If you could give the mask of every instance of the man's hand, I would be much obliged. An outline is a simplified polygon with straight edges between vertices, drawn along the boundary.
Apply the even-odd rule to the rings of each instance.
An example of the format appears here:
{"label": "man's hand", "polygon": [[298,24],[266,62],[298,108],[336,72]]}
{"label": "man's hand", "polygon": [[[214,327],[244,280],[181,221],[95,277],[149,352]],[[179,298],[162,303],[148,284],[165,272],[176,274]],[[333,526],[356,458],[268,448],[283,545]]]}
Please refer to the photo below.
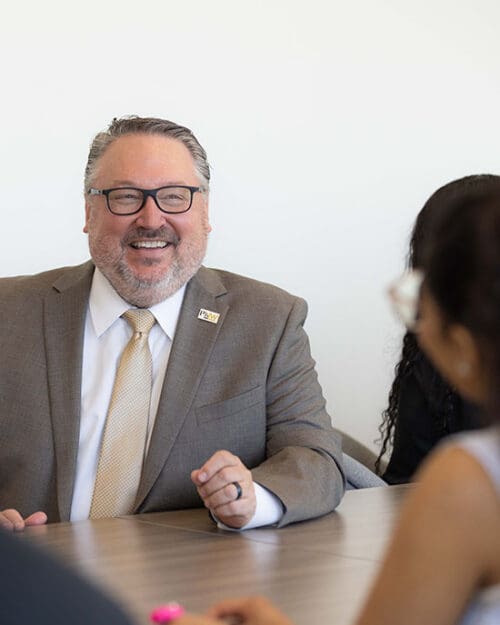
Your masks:
{"label": "man's hand", "polygon": [[[241,528],[251,520],[256,510],[256,499],[254,486],[251,473],[245,466],[238,457],[225,450],[216,452],[200,469],[192,471],[191,476],[192,481],[197,487],[198,492],[205,505],[221,522],[230,527]],[[241,490],[241,495],[238,489],[238,484]]]}
{"label": "man's hand", "polygon": [[0,527],[9,531],[23,531],[27,526],[44,525],[47,521],[47,515],[41,511],[36,512],[24,519],[18,511],[14,509],[7,509],[0,512]]}

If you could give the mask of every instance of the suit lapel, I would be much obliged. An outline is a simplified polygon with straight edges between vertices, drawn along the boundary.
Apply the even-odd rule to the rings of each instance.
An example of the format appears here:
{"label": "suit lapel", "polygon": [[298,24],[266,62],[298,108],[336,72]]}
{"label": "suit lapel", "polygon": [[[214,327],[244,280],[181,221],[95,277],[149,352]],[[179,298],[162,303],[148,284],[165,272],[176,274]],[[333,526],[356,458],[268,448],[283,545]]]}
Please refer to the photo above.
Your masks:
{"label": "suit lapel", "polygon": [[[136,502],[136,510],[149,492],[166,462],[170,452],[194,399],[228,308],[222,296],[226,291],[217,273],[202,267],[187,287],[170,355],[150,445]],[[201,308],[220,314],[218,322],[214,324],[197,318]]]}
{"label": "suit lapel", "polygon": [[46,349],[49,393],[57,470],[57,494],[59,510],[61,520],[69,520],[72,493],[79,439],[81,403],[81,378],[84,325],[92,275],[94,267],[92,263],[88,262],[67,272],[55,282],[44,303],[44,330]]}

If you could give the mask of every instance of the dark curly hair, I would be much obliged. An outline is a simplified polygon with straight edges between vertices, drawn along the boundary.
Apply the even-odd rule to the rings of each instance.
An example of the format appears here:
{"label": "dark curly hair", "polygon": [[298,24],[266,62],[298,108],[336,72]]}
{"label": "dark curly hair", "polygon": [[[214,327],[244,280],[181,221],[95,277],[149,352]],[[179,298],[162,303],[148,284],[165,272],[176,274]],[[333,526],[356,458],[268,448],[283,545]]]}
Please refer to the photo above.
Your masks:
{"label": "dark curly hair", "polygon": [[[477,210],[482,209],[479,205],[480,201],[490,195],[495,195],[500,189],[500,176],[483,174],[464,177],[449,183],[438,189],[427,201],[418,215],[411,234],[407,263],[409,269],[425,266],[425,259],[442,234],[440,224],[452,222],[454,213],[460,205],[474,205]],[[421,351],[413,334],[407,331],[403,339],[401,357],[395,368],[395,376],[388,396],[388,406],[382,414],[382,422],[379,428],[382,443],[380,452],[375,465],[377,472],[381,473],[381,463],[385,454],[393,446],[395,429],[398,419],[402,382],[415,371],[415,367],[426,359]],[[454,419],[458,403],[456,391],[433,370],[430,364],[426,364],[431,373],[424,382],[426,397],[432,410],[440,422],[435,426],[444,436],[449,430],[449,424]]]}

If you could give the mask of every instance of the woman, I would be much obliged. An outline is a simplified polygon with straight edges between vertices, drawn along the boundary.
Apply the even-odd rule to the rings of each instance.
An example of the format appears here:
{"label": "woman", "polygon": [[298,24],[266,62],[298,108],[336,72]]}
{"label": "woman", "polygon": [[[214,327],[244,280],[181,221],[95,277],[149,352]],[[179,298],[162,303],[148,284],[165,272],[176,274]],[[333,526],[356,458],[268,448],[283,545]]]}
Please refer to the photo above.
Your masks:
{"label": "woman", "polygon": [[[414,334],[408,331],[404,336],[401,358],[395,369],[395,377],[390,391],[388,408],[384,412],[380,431],[383,438],[381,451],[375,468],[380,472],[382,458],[392,445],[392,451],[388,465],[382,476],[390,485],[409,482],[424,459],[440,440],[451,434],[480,427],[483,423],[479,409],[461,398],[456,392],[439,374],[419,347]],[[454,181],[438,189],[428,200],[417,217],[410,240],[407,266],[411,269],[421,265],[424,246],[427,239],[432,236],[436,218],[454,199],[465,193],[482,193],[500,183],[500,177],[491,175],[472,175]]]}
{"label": "woman", "polygon": [[[357,625],[435,625],[500,623],[500,384],[500,188],[494,186],[480,193],[463,192],[444,204],[433,235],[426,244],[422,260],[423,280],[421,288],[415,290],[412,302],[411,325],[423,350],[439,371],[465,399],[481,405],[493,424],[486,429],[459,434],[445,442],[424,464],[418,475],[418,485],[409,495],[380,572],[357,621]],[[219,623],[222,618],[235,617],[246,625],[289,625],[288,619],[263,599],[244,599],[223,602],[212,608],[208,617],[187,617],[181,625]]]}

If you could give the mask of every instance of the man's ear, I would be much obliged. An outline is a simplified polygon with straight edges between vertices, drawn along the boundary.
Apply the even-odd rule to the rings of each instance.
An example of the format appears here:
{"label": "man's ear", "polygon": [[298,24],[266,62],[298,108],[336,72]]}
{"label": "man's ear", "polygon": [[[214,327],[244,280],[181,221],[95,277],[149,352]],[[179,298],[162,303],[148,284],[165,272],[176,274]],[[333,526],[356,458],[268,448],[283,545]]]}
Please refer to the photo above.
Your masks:
{"label": "man's ear", "polygon": [[212,230],[212,226],[209,219],[209,200],[208,193],[205,198],[205,205],[204,209],[206,214],[207,234],[211,232]]}
{"label": "man's ear", "polygon": [[90,206],[88,201],[86,202],[85,203],[85,221],[84,225],[83,230],[84,233],[88,233],[88,226],[90,215]]}

